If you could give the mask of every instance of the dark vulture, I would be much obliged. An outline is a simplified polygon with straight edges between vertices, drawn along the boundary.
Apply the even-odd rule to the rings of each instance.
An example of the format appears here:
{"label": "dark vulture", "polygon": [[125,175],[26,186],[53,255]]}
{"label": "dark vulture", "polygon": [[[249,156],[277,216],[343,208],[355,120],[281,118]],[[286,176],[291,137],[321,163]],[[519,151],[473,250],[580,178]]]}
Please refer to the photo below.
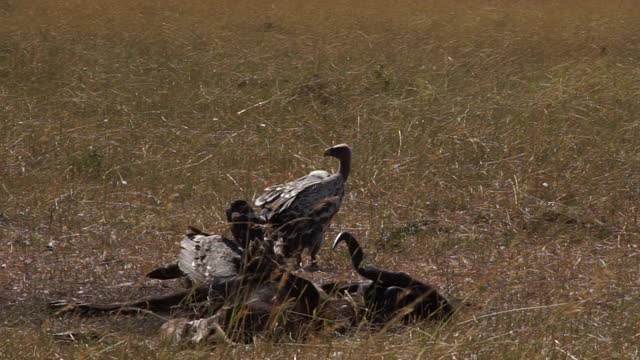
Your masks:
{"label": "dark vulture", "polygon": [[283,255],[288,258],[295,255],[299,265],[303,249],[307,249],[311,258],[311,268],[317,268],[316,258],[321,246],[324,233],[327,229],[333,217],[339,210],[344,195],[345,183],[349,175],[351,166],[351,148],[346,144],[339,144],[327,149],[323,155],[337,158],[341,162],[338,172],[333,174],[320,170],[314,171],[305,176],[291,182],[272,186],[265,189],[265,193],[255,200],[255,205],[261,208],[261,216],[268,226],[268,235],[272,240],[284,242]]}
{"label": "dark vulture", "polygon": [[232,235],[234,240],[241,246],[246,249],[251,241],[255,239],[263,240],[263,221],[254,211],[250,204],[243,200],[236,200],[230,204],[230,207],[225,210],[227,221],[230,225]]}
{"label": "dark vulture", "polygon": [[363,291],[368,318],[375,323],[385,323],[397,319],[405,321],[428,319],[446,320],[453,312],[453,307],[447,300],[432,287],[415,279],[405,272],[397,272],[381,269],[376,266],[364,263],[364,255],[362,249],[356,239],[351,233],[344,231],[337,236],[333,245],[334,251],[341,241],[347,244],[354,268],[364,278],[371,280],[370,284],[352,289],[352,291]]}

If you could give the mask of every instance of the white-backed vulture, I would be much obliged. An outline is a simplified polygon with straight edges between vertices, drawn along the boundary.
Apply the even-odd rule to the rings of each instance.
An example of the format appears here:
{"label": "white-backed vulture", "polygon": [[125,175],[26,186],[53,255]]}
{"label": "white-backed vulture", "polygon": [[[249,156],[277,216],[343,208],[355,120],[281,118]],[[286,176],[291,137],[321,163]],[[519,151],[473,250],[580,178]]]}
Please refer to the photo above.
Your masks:
{"label": "white-backed vulture", "polygon": [[301,259],[301,253],[304,249],[308,249],[311,257],[311,268],[317,268],[316,257],[320,249],[324,235],[333,217],[338,211],[341,205],[345,189],[345,183],[349,175],[351,167],[351,148],[346,144],[339,144],[327,149],[323,155],[337,158],[341,162],[338,172],[333,174],[320,170],[316,170],[305,176],[291,182],[272,186],[265,189],[265,193],[255,200],[255,205],[261,208],[261,214],[268,226],[268,236],[275,241],[284,241],[284,257],[290,257],[296,255],[299,264]]}

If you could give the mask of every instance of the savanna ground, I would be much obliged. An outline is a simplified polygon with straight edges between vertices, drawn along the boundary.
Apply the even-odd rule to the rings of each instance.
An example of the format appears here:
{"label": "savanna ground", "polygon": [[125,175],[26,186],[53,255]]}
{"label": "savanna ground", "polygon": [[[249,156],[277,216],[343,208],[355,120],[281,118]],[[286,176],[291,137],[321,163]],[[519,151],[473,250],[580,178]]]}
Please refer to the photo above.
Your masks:
{"label": "savanna ground", "polygon": [[[0,11],[0,358],[205,358],[214,355],[253,358],[507,358],[592,359],[640,357],[640,228],[640,7],[636,1],[427,1],[405,2],[367,1],[276,2],[258,1],[1,1]],[[318,336],[301,345],[258,341],[255,345],[212,349],[177,349],[159,343],[155,334],[162,321],[150,316],[119,316],[88,319],[51,316],[45,306],[47,300],[75,298],[100,302],[168,292],[180,285],[147,281],[142,274],[174,257],[187,224],[218,232],[226,231],[222,211],[230,199],[251,198],[266,186],[301,176],[313,169],[336,169],[336,161],[321,157],[323,148],[341,141],[354,146],[354,165],[347,196],[327,238],[346,228],[359,236],[371,260],[388,268],[407,271],[451,296],[470,302],[448,323],[394,328],[381,334],[358,330],[344,336]],[[325,273],[354,278],[344,250],[332,253],[327,242],[320,256]],[[67,331],[83,334],[76,342],[57,342],[52,334]]]}

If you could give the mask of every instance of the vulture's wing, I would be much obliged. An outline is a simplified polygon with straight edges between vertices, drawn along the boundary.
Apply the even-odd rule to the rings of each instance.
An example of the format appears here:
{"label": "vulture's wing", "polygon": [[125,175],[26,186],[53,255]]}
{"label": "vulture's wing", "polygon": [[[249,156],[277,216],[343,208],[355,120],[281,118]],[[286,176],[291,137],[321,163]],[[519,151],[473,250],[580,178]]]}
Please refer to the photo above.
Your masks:
{"label": "vulture's wing", "polygon": [[217,278],[216,279],[234,276],[239,273],[242,257],[242,249],[233,241],[225,238],[219,235],[207,235],[190,233],[181,241],[181,250],[178,261],[178,265],[181,271],[187,275],[194,283],[205,283]]}
{"label": "vulture's wing", "polygon": [[145,275],[147,277],[153,279],[158,279],[162,280],[173,279],[183,277],[187,275],[182,271],[177,263],[173,263],[171,264],[165,265],[154,270]]}
{"label": "vulture's wing", "polygon": [[332,175],[325,171],[314,171],[309,174],[286,184],[281,184],[272,186],[265,189],[265,193],[255,200],[255,205],[264,208],[270,209],[271,211],[268,217],[275,213],[281,212],[289,207],[299,194],[307,189],[319,184],[320,184]]}

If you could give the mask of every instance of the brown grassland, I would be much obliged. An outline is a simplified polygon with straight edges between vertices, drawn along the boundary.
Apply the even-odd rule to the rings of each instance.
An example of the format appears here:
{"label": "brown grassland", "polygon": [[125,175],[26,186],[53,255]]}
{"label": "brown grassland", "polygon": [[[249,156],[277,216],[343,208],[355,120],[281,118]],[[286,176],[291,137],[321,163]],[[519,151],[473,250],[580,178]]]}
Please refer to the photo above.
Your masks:
{"label": "brown grassland", "polygon": [[[164,359],[227,356],[238,358],[318,358],[571,359],[640,358],[640,8],[637,1],[345,1],[284,1],[0,0],[0,359],[99,358]],[[155,336],[161,321],[152,316],[56,317],[46,311],[48,299],[117,300],[167,292],[180,286],[146,280],[142,274],[176,256],[179,241],[188,224],[216,232],[226,231],[222,211],[233,198],[250,199],[266,186],[301,176],[313,169],[336,169],[336,162],[322,157],[323,148],[343,141],[354,146],[354,166],[345,202],[326,238],[348,228],[360,238],[370,260],[391,269],[404,270],[433,285],[448,296],[469,302],[448,323],[390,327],[386,332],[354,331],[344,336],[314,336],[303,344],[260,342],[246,346],[182,349],[161,344]],[[320,263],[326,276],[354,277],[344,250],[331,253],[326,240]],[[51,334],[72,330],[85,335],[74,342],[57,342]]]}

